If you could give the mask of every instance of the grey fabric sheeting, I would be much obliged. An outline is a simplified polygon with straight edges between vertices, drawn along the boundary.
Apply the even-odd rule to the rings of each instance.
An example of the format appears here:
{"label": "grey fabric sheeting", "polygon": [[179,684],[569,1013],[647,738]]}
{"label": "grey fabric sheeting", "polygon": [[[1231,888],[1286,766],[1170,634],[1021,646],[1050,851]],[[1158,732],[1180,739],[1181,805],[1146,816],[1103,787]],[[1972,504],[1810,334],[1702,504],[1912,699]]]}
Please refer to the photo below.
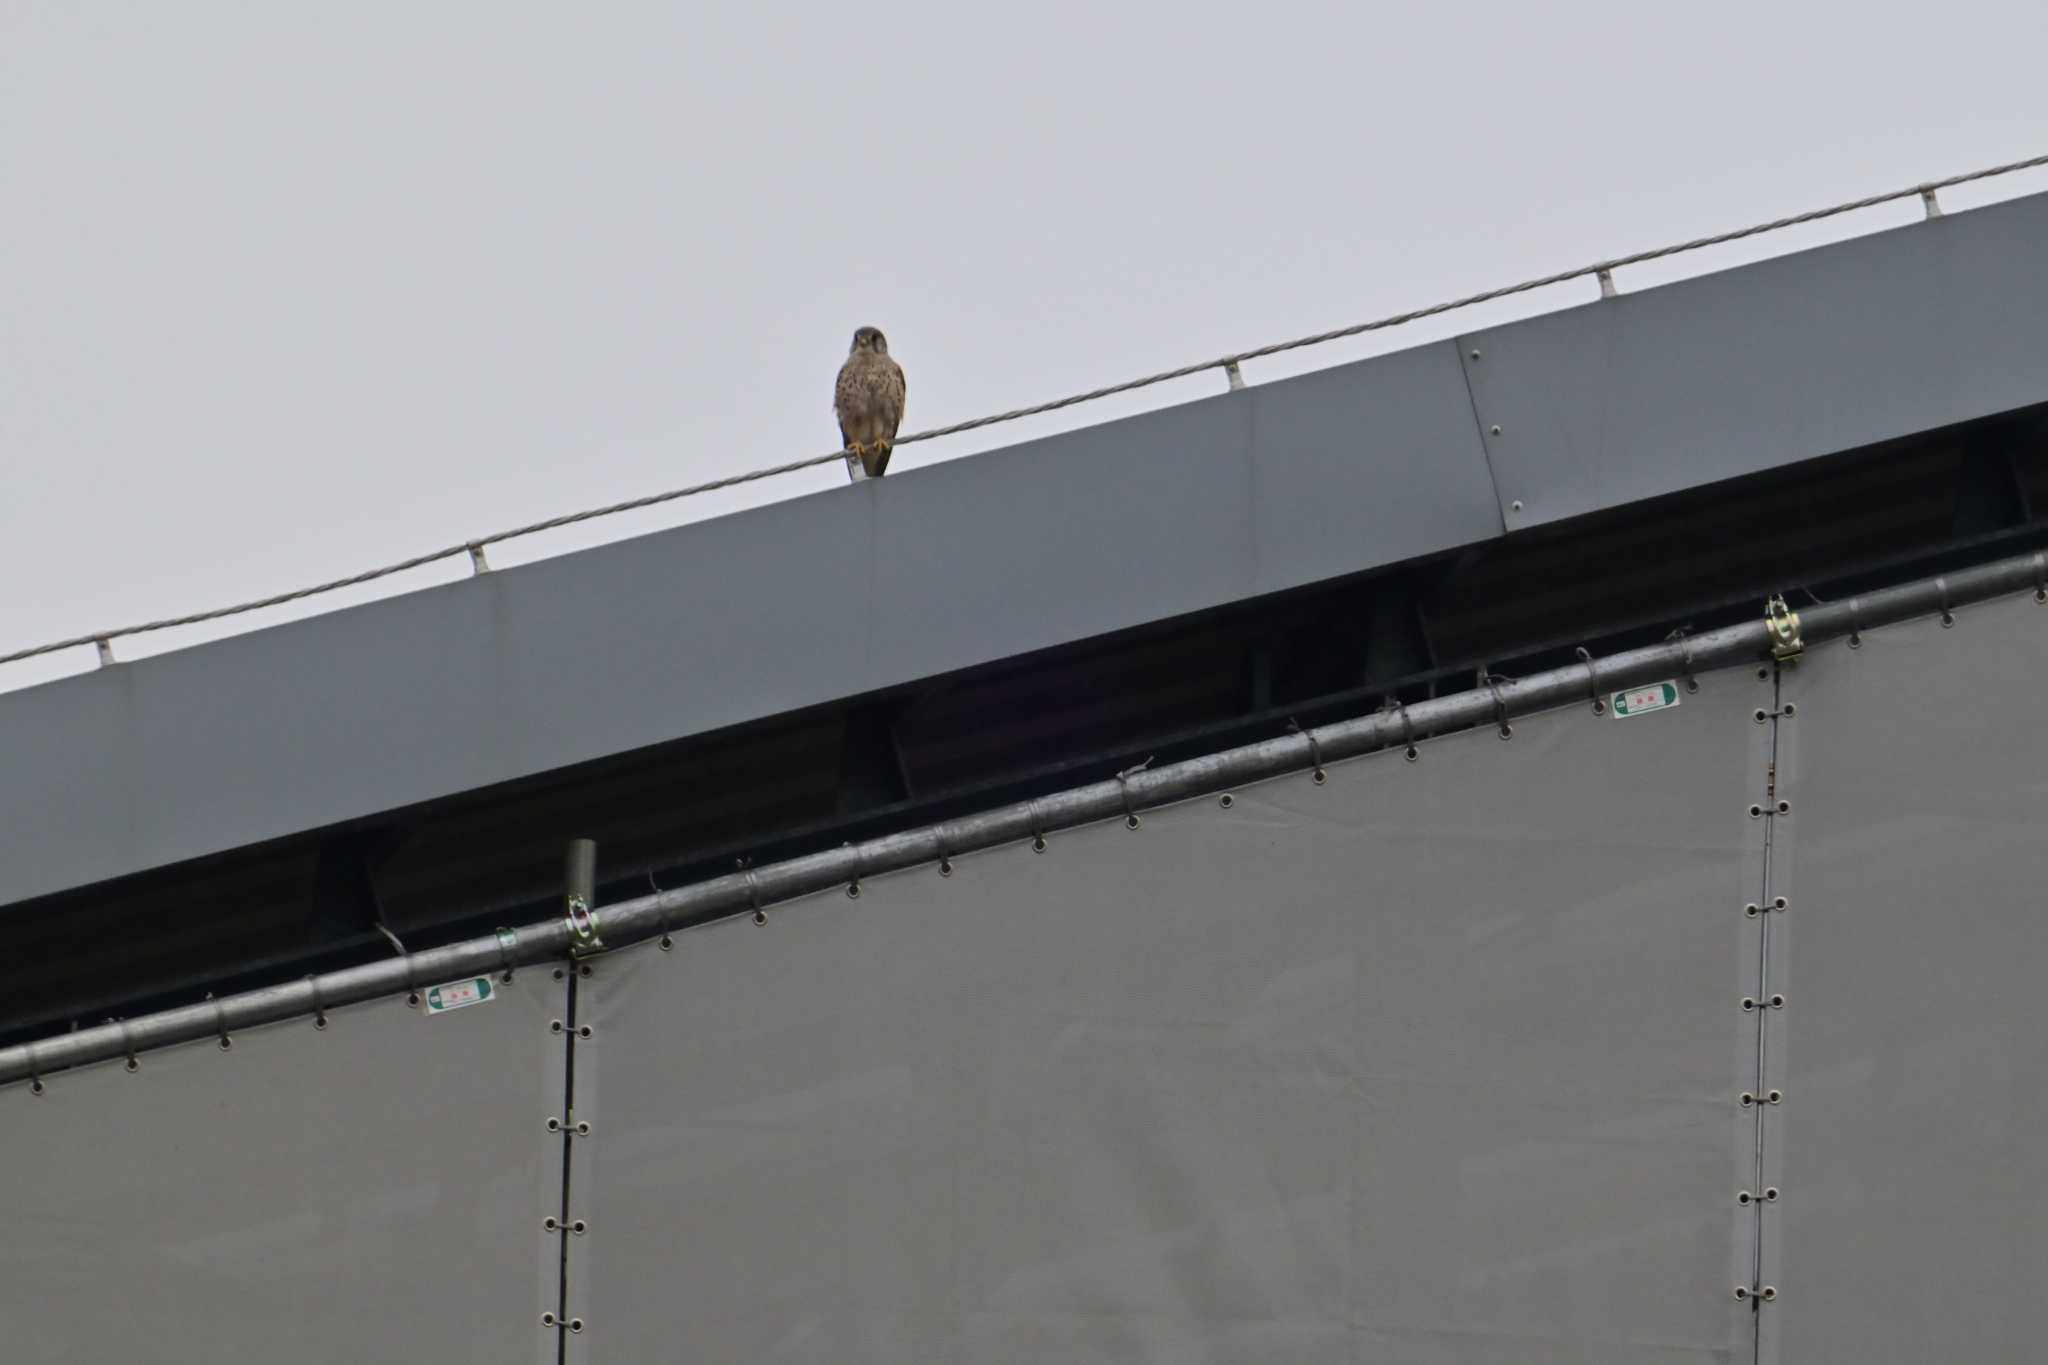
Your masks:
{"label": "grey fabric sheeting", "polygon": [[1741,910],[1760,868],[1761,826],[1745,813],[1769,734],[1750,717],[1771,693],[1754,668],[1713,673],[1679,708],[1620,720],[1579,707],[1425,743],[1414,765],[1396,751],[1332,766],[1326,786],[1302,774],[1144,814],[1136,831],[1120,820],[955,859],[951,877],[925,866],[750,915],[597,960],[581,999],[596,1038],[578,1048],[578,1112],[595,1126],[579,1153],[574,1200],[592,1230],[575,1244],[570,1306],[589,1326],[571,1345],[579,1360],[1536,1362],[1749,1360],[1754,1320],[1728,1290],[1749,1268],[1751,1223],[1732,1198],[1752,1159],[1752,1127],[1733,1099],[1755,1058],[1737,1001],[1749,943]]}
{"label": "grey fabric sheeting", "polygon": [[2048,735],[2042,724],[2042,678],[2048,670],[2048,609],[2025,595],[1958,610],[1952,629],[1932,617],[1813,649],[1785,681],[1796,715],[1782,723],[1782,775],[1793,813],[1779,824],[1777,874],[1791,905],[1773,924],[1773,976],[1788,1005],[1770,1024],[1782,1107],[1768,1114],[1771,1167],[1784,1198],[1766,1214],[1766,1274],[1781,1296],[1763,1310],[1765,1361],[1805,1364],[2039,1359],[2048,1325],[2048,1035],[2041,1026],[2048,955]]}
{"label": "grey fabric sheeting", "polygon": [[396,998],[332,1011],[325,1031],[304,1020],[234,1034],[229,1051],[207,1041],[147,1055],[132,1075],[119,1060],[49,1078],[40,1097],[24,1083],[0,1091],[0,1163],[8,1173],[0,1251],[0,1357],[14,1365],[90,1362],[208,1365],[223,1361],[497,1361],[554,1365],[557,1335],[539,1321],[559,1300],[559,1243],[541,1225],[559,1206],[562,1139],[545,1132],[545,1118],[560,1113],[562,1042],[548,1031],[564,992],[545,969],[520,973],[493,1000],[428,1018]]}

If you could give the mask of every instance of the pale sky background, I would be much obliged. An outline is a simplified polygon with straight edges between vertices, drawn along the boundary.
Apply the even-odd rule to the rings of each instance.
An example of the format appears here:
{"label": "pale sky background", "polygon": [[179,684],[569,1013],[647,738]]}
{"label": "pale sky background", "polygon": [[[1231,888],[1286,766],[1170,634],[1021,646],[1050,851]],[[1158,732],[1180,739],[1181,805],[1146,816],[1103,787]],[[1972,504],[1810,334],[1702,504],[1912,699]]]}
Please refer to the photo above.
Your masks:
{"label": "pale sky background", "polygon": [[[882,326],[910,377],[908,432],[1664,243],[2048,150],[2048,4],[1520,4],[890,3],[823,5],[412,3],[0,3],[0,651],[305,585],[547,515],[831,450],[830,384],[855,325]],[[846,482],[833,466],[491,549],[499,567]],[[1215,373],[1058,415],[900,449],[891,472],[1221,390]],[[1587,280],[1500,306],[1245,367],[1251,384],[1593,297]],[[1620,275],[1624,291],[1918,218],[1911,202]],[[125,659],[467,574],[460,559],[301,607],[118,642]],[[0,669],[0,691],[94,667],[90,647]],[[1945,194],[1950,211],[2048,188],[2036,171]]]}

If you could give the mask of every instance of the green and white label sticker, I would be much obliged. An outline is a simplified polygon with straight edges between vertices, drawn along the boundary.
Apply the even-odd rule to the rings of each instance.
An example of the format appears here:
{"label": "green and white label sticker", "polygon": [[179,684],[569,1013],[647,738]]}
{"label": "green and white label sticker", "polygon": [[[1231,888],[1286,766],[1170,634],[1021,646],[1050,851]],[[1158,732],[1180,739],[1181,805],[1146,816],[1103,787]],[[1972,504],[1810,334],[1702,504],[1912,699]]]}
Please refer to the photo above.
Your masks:
{"label": "green and white label sticker", "polygon": [[426,1013],[431,1015],[462,1008],[490,1000],[494,994],[493,982],[485,976],[434,986],[425,995]]}
{"label": "green and white label sticker", "polygon": [[1618,719],[1677,706],[1681,700],[1679,687],[1671,680],[1617,692],[1611,695],[1612,714]]}

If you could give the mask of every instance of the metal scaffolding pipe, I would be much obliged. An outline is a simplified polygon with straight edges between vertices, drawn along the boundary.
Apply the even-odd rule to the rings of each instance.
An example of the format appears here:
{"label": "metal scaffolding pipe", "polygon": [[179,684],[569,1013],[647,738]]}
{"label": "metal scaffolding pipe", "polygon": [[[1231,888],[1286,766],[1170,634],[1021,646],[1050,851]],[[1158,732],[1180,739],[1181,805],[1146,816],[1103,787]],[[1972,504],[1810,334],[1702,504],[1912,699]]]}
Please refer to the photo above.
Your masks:
{"label": "metal scaffolding pipe", "polygon": [[[612,949],[870,877],[1049,834],[1418,740],[1582,702],[1590,696],[1725,666],[1769,660],[1780,637],[1760,620],[1516,679],[1496,680],[1473,690],[1142,771],[1035,799],[614,904],[594,913],[605,947]],[[400,993],[424,985],[570,958],[576,938],[567,919],[555,919],[439,948],[0,1050],[0,1084],[40,1079],[66,1069],[203,1039]],[[2048,603],[2048,553],[2036,552],[1800,612],[1797,632],[1806,646],[2027,589]]]}

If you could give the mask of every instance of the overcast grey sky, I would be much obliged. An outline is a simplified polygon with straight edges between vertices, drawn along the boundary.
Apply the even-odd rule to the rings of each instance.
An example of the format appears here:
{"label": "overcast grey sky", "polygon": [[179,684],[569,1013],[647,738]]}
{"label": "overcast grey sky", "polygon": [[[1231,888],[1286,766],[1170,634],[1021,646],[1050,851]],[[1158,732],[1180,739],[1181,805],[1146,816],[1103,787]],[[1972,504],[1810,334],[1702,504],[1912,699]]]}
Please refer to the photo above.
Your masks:
{"label": "overcast grey sky", "polygon": [[[2048,149],[2048,5],[2015,3],[1667,5],[1108,3],[783,5],[420,3],[0,3],[0,650],[295,587],[543,516],[831,449],[830,382],[856,324],[882,326],[908,373],[911,431],[1693,235]],[[500,566],[845,482],[832,467],[492,549]],[[1120,400],[899,451],[891,473],[1219,389],[1210,374]],[[1246,367],[1253,383],[1592,297],[1586,281],[1495,308]],[[1624,290],[1917,218],[1911,203],[1621,275]],[[127,658],[289,618],[280,612],[119,643]],[[0,669],[0,691],[93,666],[87,649]],[[300,609],[321,610],[466,574],[459,560]],[[2033,172],[1946,195],[1950,209],[2048,188]]]}

